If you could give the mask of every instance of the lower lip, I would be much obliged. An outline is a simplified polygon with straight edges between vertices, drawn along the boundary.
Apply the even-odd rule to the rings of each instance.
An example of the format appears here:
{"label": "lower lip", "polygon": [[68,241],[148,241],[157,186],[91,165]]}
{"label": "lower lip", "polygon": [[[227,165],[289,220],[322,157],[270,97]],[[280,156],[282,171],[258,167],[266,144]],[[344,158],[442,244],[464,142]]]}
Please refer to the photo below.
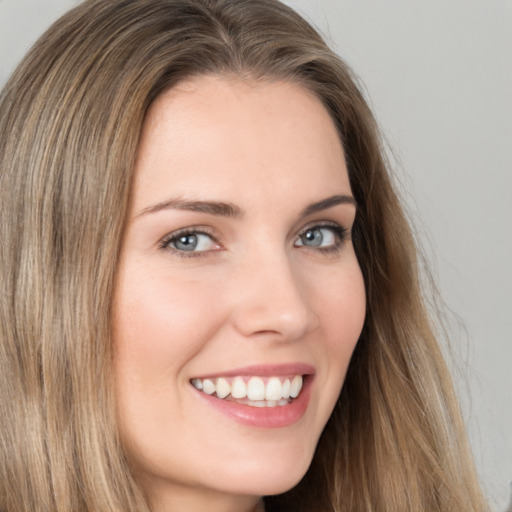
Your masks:
{"label": "lower lip", "polygon": [[283,406],[267,407],[254,407],[247,405],[216,398],[215,396],[206,394],[200,391],[195,390],[205,401],[219,411],[231,418],[243,424],[254,427],[267,428],[282,428],[292,425],[300,420],[304,415],[307,409],[310,399],[313,376],[309,375],[304,378],[304,383],[301,391],[298,397],[294,399],[288,404]]}

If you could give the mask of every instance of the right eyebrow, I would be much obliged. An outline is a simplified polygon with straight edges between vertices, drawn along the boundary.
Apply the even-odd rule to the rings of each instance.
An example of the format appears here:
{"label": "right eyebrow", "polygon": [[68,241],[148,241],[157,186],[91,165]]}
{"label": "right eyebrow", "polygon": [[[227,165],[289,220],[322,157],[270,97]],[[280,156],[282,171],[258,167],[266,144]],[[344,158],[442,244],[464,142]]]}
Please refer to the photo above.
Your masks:
{"label": "right eyebrow", "polygon": [[346,204],[351,205],[357,207],[357,204],[353,196],[344,194],[339,194],[327,198],[312,204],[303,210],[302,215],[307,216],[314,213],[328,209],[341,204]]}
{"label": "right eyebrow", "polygon": [[243,211],[237,206],[231,203],[212,201],[187,200],[176,198],[172,198],[143,209],[137,216],[138,217],[148,214],[155,213],[164,210],[181,210],[205,213],[213,215],[238,218],[243,216]]}

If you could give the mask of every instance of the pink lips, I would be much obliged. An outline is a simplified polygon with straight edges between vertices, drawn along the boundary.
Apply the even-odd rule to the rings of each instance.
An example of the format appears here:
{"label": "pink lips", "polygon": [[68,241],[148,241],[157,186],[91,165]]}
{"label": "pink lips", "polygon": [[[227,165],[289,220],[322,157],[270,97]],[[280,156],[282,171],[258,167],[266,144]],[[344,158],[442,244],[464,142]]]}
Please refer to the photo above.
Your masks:
{"label": "pink lips", "polygon": [[255,365],[201,376],[200,379],[221,377],[252,376],[266,377],[275,376],[302,375],[304,379],[303,387],[298,397],[292,400],[288,405],[273,407],[254,407],[224,399],[220,399],[213,395],[209,395],[194,389],[197,394],[211,406],[223,414],[245,425],[262,428],[280,428],[289,426],[300,420],[306,412],[310,399],[315,370],[311,365],[301,364],[269,365]]}

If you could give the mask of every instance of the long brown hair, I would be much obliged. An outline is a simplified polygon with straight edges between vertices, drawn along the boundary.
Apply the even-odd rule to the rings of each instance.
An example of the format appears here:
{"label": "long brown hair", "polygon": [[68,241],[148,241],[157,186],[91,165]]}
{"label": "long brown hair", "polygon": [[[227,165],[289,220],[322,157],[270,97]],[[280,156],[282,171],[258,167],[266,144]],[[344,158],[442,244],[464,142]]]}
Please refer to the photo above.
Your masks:
{"label": "long brown hair", "polygon": [[147,110],[159,93],[196,74],[234,74],[250,80],[289,80],[316,93],[336,123],[344,147],[352,190],[359,205],[353,239],[366,284],[368,315],[339,400],[326,427],[309,471],[299,485],[283,495],[266,498],[267,511],[342,512],[391,510],[395,512],[484,511],[484,507],[452,387],[421,296],[414,243],[387,171],[376,124],[347,66],[325,44],[313,28],[289,8],[275,0],[89,0],[68,13],[44,34],[11,77],[0,97],[0,508],[3,512],[40,511],[140,512],[150,510],[125,460],[116,429],[111,363],[110,316],[117,264],[130,195],[140,131]]}

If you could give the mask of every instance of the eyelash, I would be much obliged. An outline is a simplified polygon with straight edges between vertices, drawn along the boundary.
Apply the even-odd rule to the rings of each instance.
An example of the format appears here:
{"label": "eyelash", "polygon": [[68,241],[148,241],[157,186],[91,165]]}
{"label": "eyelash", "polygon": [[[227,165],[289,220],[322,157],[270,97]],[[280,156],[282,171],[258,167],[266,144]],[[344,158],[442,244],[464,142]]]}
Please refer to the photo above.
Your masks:
{"label": "eyelash", "polygon": [[317,223],[307,226],[297,234],[297,238],[299,239],[309,231],[315,230],[328,229],[333,232],[335,239],[334,244],[326,247],[299,246],[311,251],[319,252],[323,254],[331,254],[333,255],[339,253],[343,246],[344,242],[350,239],[350,233],[348,229],[332,222],[325,222],[321,223]]}
{"label": "eyelash", "polygon": [[[182,258],[186,258],[203,257],[213,251],[192,251],[188,252],[174,248],[171,244],[178,241],[181,237],[196,235],[203,235],[209,237],[217,246],[221,246],[213,232],[203,228],[187,227],[172,233],[164,237],[159,244],[159,249],[171,252]],[[329,229],[334,233],[335,241],[332,245],[325,247],[318,247],[303,245],[293,246],[300,247],[306,250],[317,252],[324,254],[337,254],[341,249],[344,242],[350,239],[350,231],[336,223],[325,222],[308,225],[297,234],[297,240],[300,240],[309,231],[325,229]]]}
{"label": "eyelash", "polygon": [[201,257],[210,252],[211,251],[191,251],[189,252],[176,249],[171,246],[172,243],[178,241],[182,237],[194,235],[200,235],[209,236],[216,245],[220,246],[213,232],[203,228],[187,227],[172,233],[164,237],[159,244],[159,248],[166,251],[170,251],[180,257],[185,258]]}

